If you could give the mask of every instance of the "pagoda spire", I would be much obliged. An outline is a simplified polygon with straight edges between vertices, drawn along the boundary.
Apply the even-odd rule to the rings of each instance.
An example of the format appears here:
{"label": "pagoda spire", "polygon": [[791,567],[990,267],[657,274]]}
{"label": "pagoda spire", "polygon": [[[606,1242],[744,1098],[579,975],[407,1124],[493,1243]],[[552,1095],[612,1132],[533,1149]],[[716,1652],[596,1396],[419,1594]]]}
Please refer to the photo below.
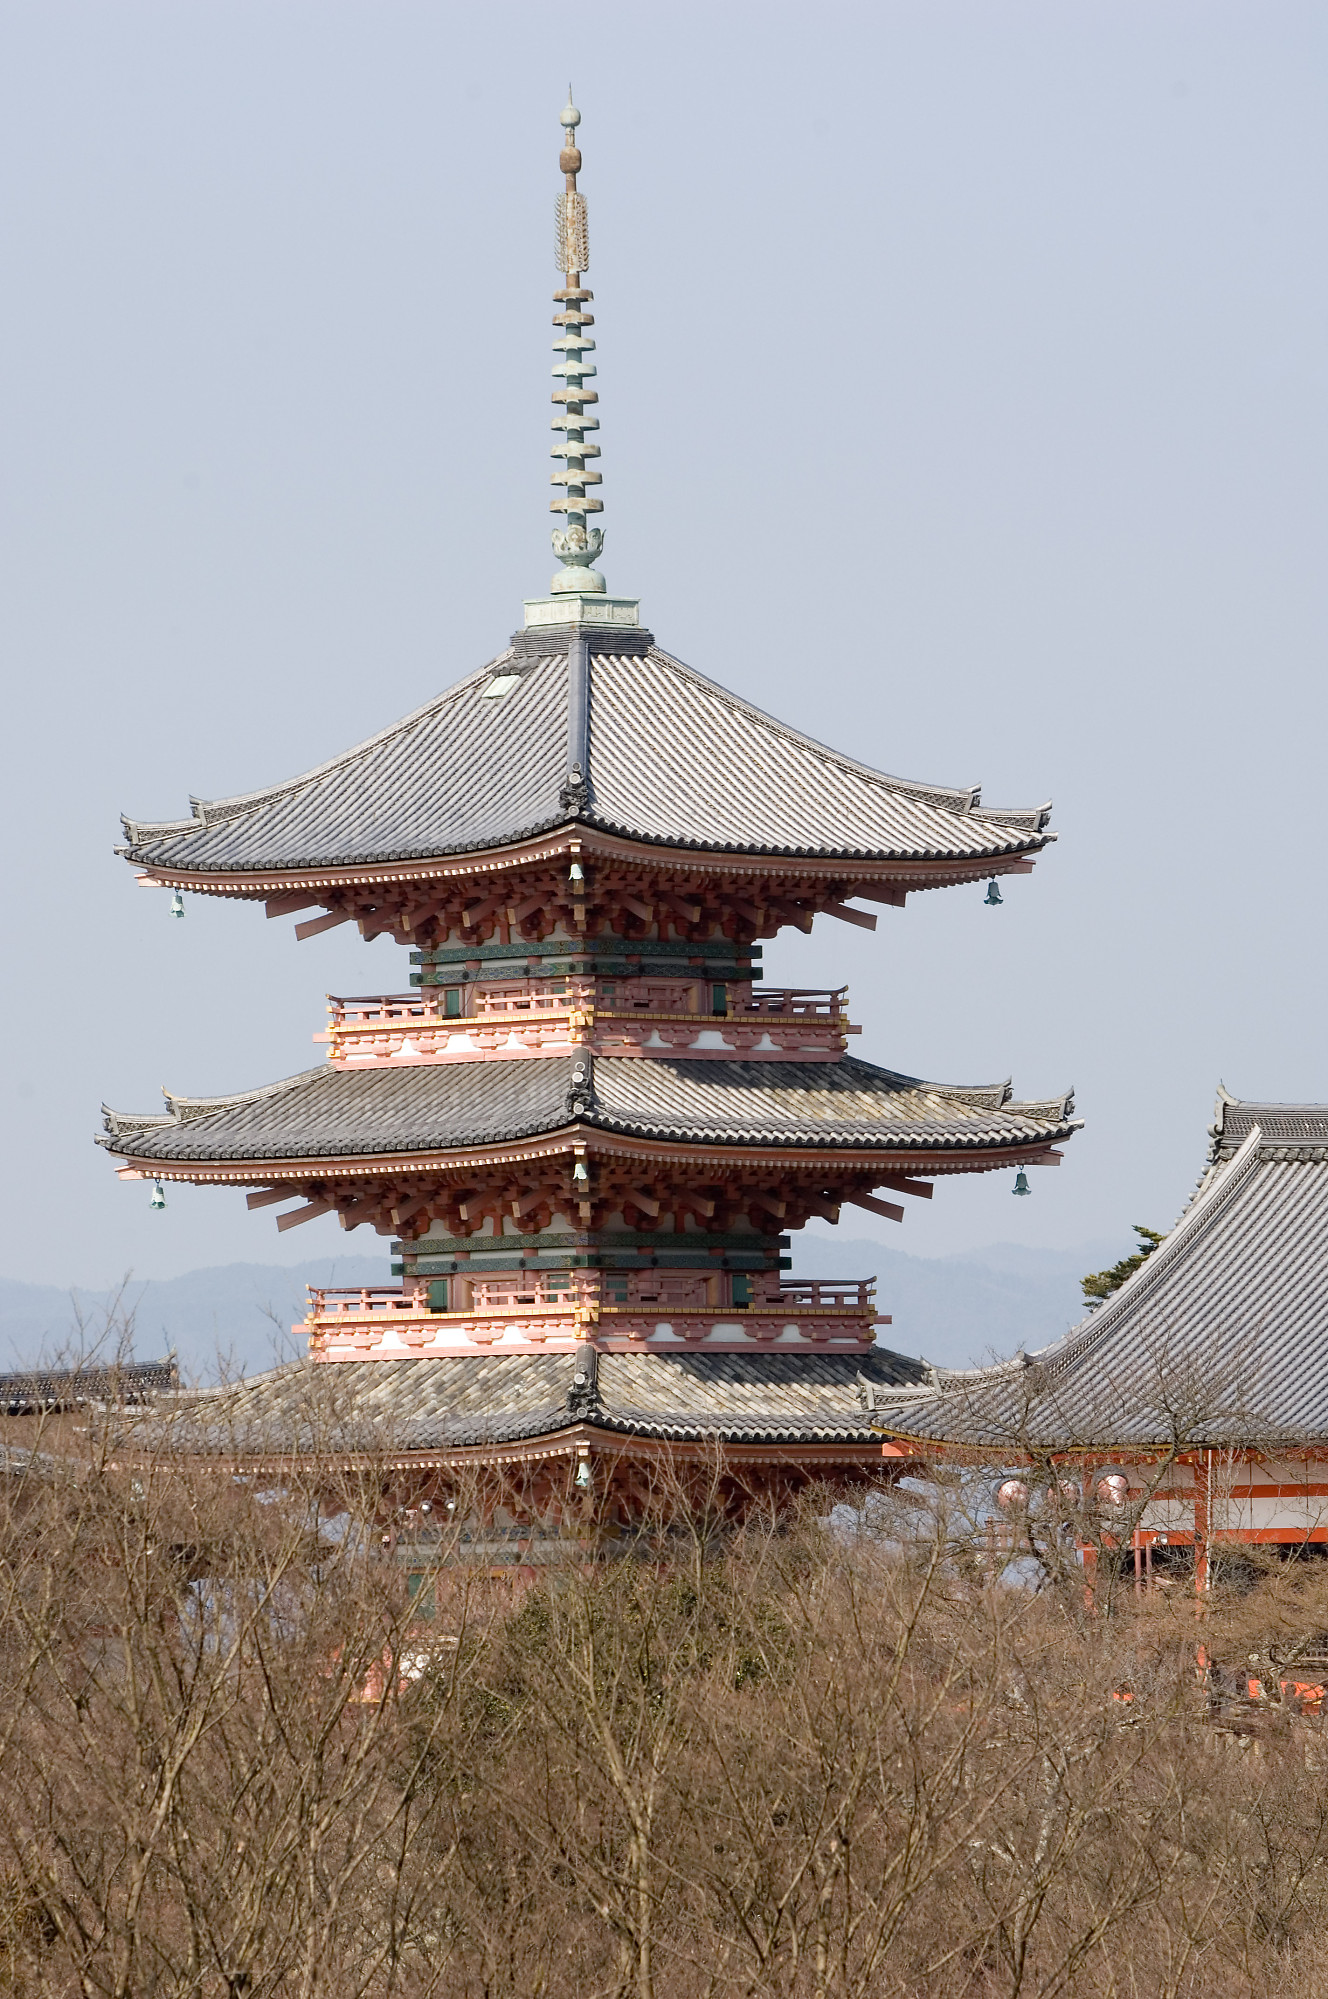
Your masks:
{"label": "pagoda spire", "polygon": [[597,373],[588,357],[597,345],[588,330],[595,322],[586,308],[594,295],[580,283],[589,261],[586,197],[576,187],[583,156],[574,139],[581,115],[572,102],[570,83],[568,102],[559,116],[564,135],[559,161],[565,184],[555,203],[555,263],[564,283],[555,294],[555,377],[553,429],[563,434],[550,455],[565,460],[565,468],[552,474],[551,483],[567,488],[565,496],[551,500],[551,511],[566,515],[566,527],[553,529],[552,546],[564,566],[551,582],[552,593],[604,593],[605,580],[592,566],[603,545],[603,531],[588,525],[588,516],[602,512],[602,501],[587,489],[601,484],[601,474],[587,462],[600,458],[600,446],[587,434],[599,428],[598,416],[589,407],[598,401],[597,390],[585,386]]}
{"label": "pagoda spire", "polygon": [[566,490],[550,502],[550,511],[564,516],[565,524],[552,530],[552,547],[562,566],[552,580],[550,599],[527,601],[527,625],[579,623],[636,625],[638,608],[635,601],[608,597],[604,576],[593,566],[603,547],[603,530],[588,523],[604,507],[595,490],[603,480],[593,462],[599,459],[597,393],[593,387],[595,340],[591,337],[593,293],[581,283],[589,262],[587,203],[577,184],[583,156],[575,141],[581,115],[572,101],[570,83],[568,101],[559,116],[563,130],[559,164],[565,182],[555,205],[555,260],[563,283],[554,295],[555,352],[552,430],[561,434],[550,455],[564,463],[551,477],[551,483]]}

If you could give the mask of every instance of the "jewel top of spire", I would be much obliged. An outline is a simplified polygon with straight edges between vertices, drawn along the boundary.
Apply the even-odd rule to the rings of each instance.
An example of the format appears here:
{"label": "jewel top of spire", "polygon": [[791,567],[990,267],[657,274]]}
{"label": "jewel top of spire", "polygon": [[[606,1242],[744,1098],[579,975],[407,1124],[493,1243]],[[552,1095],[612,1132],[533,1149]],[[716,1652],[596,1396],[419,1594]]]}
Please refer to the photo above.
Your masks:
{"label": "jewel top of spire", "polygon": [[636,625],[640,608],[635,601],[608,597],[604,578],[593,566],[603,547],[603,531],[589,525],[589,517],[604,510],[595,491],[603,477],[594,464],[601,450],[593,435],[599,428],[597,390],[586,385],[595,378],[593,326],[593,315],[586,310],[594,296],[581,282],[589,261],[587,204],[576,183],[583,159],[574,137],[582,116],[570,96],[559,117],[564,136],[558,162],[565,180],[555,206],[555,259],[564,283],[554,294],[556,330],[552,429],[560,435],[550,455],[564,462],[550,482],[566,491],[551,501],[550,510],[565,517],[565,525],[554,529],[551,545],[563,565],[551,581],[551,598],[526,601],[526,625],[581,623]]}

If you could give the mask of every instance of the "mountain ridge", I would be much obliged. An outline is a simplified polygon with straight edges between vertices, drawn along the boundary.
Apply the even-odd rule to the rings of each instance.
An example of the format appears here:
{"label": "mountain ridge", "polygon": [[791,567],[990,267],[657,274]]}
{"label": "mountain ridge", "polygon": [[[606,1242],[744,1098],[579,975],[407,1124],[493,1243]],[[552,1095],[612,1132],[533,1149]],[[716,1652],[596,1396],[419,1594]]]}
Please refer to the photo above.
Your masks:
{"label": "mountain ridge", "polygon": [[[32,1284],[0,1277],[0,1368],[19,1369],[97,1351],[130,1351],[142,1361],[175,1351],[185,1380],[199,1381],[254,1372],[304,1352],[302,1341],[290,1330],[304,1318],[307,1285],[383,1285],[391,1281],[388,1257],[348,1255],[289,1265],[245,1263],[203,1267],[167,1280],[127,1276],[121,1285],[102,1289]],[[794,1275],[806,1277],[877,1277],[878,1306],[893,1322],[880,1330],[882,1343],[944,1366],[972,1365],[1022,1346],[1031,1351],[1057,1337],[1084,1315],[1078,1278],[1113,1254],[1112,1245],[1088,1244],[1072,1250],[1045,1250],[1000,1243],[940,1257],[916,1257],[872,1239],[807,1234],[794,1245]]]}

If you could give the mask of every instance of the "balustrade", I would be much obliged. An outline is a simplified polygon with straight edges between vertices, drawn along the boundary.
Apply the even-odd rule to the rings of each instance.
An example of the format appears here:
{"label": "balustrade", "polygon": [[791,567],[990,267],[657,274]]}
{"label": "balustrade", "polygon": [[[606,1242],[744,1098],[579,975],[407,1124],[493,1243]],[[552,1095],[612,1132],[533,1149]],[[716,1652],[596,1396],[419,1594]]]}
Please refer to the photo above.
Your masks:
{"label": "balustrade", "polygon": [[608,1054],[689,1053],[701,1058],[774,1056],[834,1060],[843,1052],[844,1037],[859,1031],[844,1018],[845,991],[727,985],[687,979],[586,979],[477,981],[418,994],[329,998],[329,1028],[315,1039],[328,1041],[333,1062],[473,1060],[518,1055],[555,1055],[583,1045]]}
{"label": "balustrade", "polygon": [[631,1344],[662,1338],[671,1342],[744,1344],[782,1339],[810,1345],[872,1340],[875,1325],[874,1280],[790,1280],[778,1274],[663,1270],[593,1271],[529,1270],[460,1277],[406,1280],[400,1287],[310,1287],[306,1325],[317,1353],[332,1347],[366,1352],[386,1346],[415,1348],[454,1336],[466,1345],[571,1343],[580,1338]]}
{"label": "balustrade", "polygon": [[[329,996],[328,1008],[332,1030],[379,1028],[525,1014],[564,1014],[593,1008],[598,1015],[614,1016],[644,1011],[682,1018],[732,1019],[754,1016],[842,1020],[848,988],[830,989],[724,986],[696,980],[603,980],[570,978],[556,981],[533,980],[472,983],[407,995]],[[716,992],[724,995],[723,1005],[716,1002]]]}
{"label": "balustrade", "polygon": [[863,1311],[872,1309],[875,1280],[796,1280],[774,1273],[681,1272],[663,1269],[619,1272],[590,1270],[502,1272],[472,1277],[464,1275],[445,1280],[425,1278],[407,1279],[398,1287],[309,1287],[311,1315],[321,1317],[338,1314],[405,1313],[443,1309],[430,1302],[444,1282],[456,1288],[459,1308],[476,1312],[516,1312],[526,1307],[667,1304],[681,1308],[736,1310],[793,1307],[808,1311]]}

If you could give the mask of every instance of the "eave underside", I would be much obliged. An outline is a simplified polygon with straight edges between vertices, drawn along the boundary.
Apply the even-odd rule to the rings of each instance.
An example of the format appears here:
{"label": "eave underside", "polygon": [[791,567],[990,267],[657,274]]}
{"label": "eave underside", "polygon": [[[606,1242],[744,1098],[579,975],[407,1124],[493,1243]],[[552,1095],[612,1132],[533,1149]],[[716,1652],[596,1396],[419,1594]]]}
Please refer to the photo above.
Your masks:
{"label": "eave underside", "polygon": [[[297,935],[354,921],[367,939],[386,934],[402,944],[428,946],[448,941],[539,941],[556,933],[575,939],[599,936],[756,939],[772,937],[787,926],[809,931],[817,914],[840,914],[852,899],[901,907],[908,894],[1030,872],[1047,835],[988,853],[958,857],[800,857],[672,848],[609,838],[574,823],[521,847],[363,867],[232,873],[145,864],[142,882],[217,897],[264,901],[269,918],[323,910],[297,924]],[[573,860],[586,871],[583,885],[568,878]],[[874,925],[871,912],[859,911],[855,920]]]}
{"label": "eave underside", "polygon": [[[924,1190],[930,1175],[978,1172],[1058,1161],[1045,1139],[962,1155],[929,1156],[888,1149],[862,1155],[781,1153],[756,1148],[683,1148],[625,1142],[609,1145],[588,1127],[570,1127],[540,1147],[488,1148],[463,1154],[331,1161],[221,1162],[204,1167],[162,1163],[130,1152],[122,1174],[258,1190],[252,1204],[295,1198],[306,1205],[275,1217],[279,1228],[334,1213],[346,1229],[365,1224],[412,1242],[438,1223],[460,1237],[508,1223],[533,1235],[553,1225],[560,1214],[585,1230],[604,1227],[620,1214],[630,1227],[657,1227],[662,1214],[680,1237],[689,1228],[722,1233],[744,1216],[767,1230],[799,1228],[813,1217],[837,1223],[843,1203],[865,1202],[892,1219],[902,1219],[902,1207],[876,1199],[876,1190]],[[570,1179],[576,1159],[585,1159],[594,1179],[584,1191]]]}

